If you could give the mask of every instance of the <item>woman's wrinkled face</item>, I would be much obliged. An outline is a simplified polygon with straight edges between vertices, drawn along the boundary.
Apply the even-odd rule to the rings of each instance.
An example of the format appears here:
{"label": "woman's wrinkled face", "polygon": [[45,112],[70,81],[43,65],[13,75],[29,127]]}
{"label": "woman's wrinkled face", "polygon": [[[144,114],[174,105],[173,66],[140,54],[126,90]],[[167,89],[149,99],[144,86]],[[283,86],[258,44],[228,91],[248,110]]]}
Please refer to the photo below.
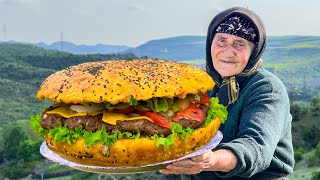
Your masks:
{"label": "woman's wrinkled face", "polygon": [[247,64],[250,56],[255,45],[251,42],[238,36],[233,35],[224,33],[216,33],[213,40],[211,47],[211,53],[213,65],[217,72],[223,77],[227,77],[237,75],[243,71]]}

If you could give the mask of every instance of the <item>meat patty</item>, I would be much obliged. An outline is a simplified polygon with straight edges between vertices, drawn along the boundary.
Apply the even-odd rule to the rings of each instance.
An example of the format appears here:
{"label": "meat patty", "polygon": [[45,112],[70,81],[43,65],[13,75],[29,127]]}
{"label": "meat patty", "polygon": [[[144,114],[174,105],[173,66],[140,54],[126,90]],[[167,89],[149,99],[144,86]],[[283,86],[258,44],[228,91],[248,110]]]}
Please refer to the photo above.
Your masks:
{"label": "meat patty", "polygon": [[[110,133],[115,132],[117,129],[121,132],[129,132],[133,134],[139,133],[142,135],[146,135],[151,136],[155,134],[161,137],[165,137],[171,134],[171,129],[166,128],[158,125],[148,120],[143,118],[136,120],[132,121],[128,120],[122,121],[117,121],[115,126],[102,121],[102,114],[95,116],[77,116],[69,118],[65,118],[59,115],[55,114],[49,114],[43,113],[42,117],[41,126],[46,129],[52,129],[61,124],[71,129],[74,129],[81,126],[88,131],[95,132],[103,128],[101,126],[105,126],[106,131]],[[193,129],[200,127],[205,121],[205,117],[202,121],[197,121],[190,119],[184,118],[178,121],[177,121],[181,126],[185,128],[189,127]],[[209,105],[201,105],[200,108],[206,115],[209,109]]]}

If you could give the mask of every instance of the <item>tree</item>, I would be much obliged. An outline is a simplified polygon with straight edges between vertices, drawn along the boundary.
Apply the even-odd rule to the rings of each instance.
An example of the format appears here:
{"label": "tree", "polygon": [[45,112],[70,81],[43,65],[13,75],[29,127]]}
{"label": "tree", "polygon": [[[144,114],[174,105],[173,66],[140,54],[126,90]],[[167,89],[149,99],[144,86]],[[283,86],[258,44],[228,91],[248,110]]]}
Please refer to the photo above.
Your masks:
{"label": "tree", "polygon": [[307,144],[311,146],[311,148],[315,148],[318,144],[320,141],[320,129],[319,127],[312,126],[312,127],[308,128],[310,127],[303,127],[302,130],[302,136],[304,141],[309,143]]}
{"label": "tree", "polygon": [[26,140],[25,140],[19,144],[16,155],[16,158],[20,160],[28,161],[35,160],[43,158],[42,157],[39,151],[39,148],[43,141],[42,139],[37,140],[39,141],[35,141],[28,139]]}
{"label": "tree", "polygon": [[320,164],[320,140],[317,146],[316,146],[314,150],[312,155],[309,157],[307,163],[308,161],[308,166],[319,166]]}
{"label": "tree", "polygon": [[3,132],[3,128],[0,127],[0,163],[2,163],[4,159],[3,160],[4,156],[4,147]]}
{"label": "tree", "polygon": [[298,147],[300,148],[294,150],[294,158],[296,162],[297,162],[303,159],[303,157],[304,151],[302,147]]}
{"label": "tree", "polygon": [[10,125],[7,125],[6,129],[6,134],[5,132],[3,137],[4,141],[4,147],[5,153],[4,151],[4,156],[9,159],[15,159],[18,150],[19,144],[28,138],[28,137],[24,130],[14,124]]}
{"label": "tree", "polygon": [[310,180],[319,180],[320,178],[320,171],[316,172],[318,171],[314,171],[313,173],[312,171],[312,179]]}
{"label": "tree", "polygon": [[320,114],[320,97],[313,97],[312,100],[311,104],[313,116],[319,116]]}
{"label": "tree", "polygon": [[305,112],[303,108],[304,107],[302,107],[297,103],[291,103],[290,106],[290,112],[292,115],[293,119],[291,120],[295,121],[293,122],[301,120],[303,115]]}

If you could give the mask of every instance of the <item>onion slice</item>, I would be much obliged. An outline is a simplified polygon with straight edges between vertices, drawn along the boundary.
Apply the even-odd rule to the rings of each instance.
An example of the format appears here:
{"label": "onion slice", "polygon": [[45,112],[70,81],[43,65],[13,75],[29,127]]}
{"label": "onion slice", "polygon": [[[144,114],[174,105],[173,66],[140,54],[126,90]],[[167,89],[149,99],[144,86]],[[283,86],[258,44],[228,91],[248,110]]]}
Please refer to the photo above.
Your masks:
{"label": "onion slice", "polygon": [[99,112],[104,110],[104,107],[99,105],[91,105],[87,106],[83,105],[71,105],[69,108],[74,111],[79,112],[85,112],[89,113],[94,112]]}

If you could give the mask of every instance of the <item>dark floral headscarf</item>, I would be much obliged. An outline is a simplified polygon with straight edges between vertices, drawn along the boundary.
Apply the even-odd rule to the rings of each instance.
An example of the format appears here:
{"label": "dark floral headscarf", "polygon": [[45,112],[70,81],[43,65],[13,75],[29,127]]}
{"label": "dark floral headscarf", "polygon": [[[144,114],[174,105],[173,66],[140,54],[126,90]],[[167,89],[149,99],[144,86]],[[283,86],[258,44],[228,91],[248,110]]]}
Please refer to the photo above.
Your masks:
{"label": "dark floral headscarf", "polygon": [[[222,12],[215,16],[208,27],[208,31],[206,43],[206,62],[207,70],[214,80],[216,84],[213,90],[210,94],[212,96],[216,96],[219,98],[219,102],[224,105],[227,106],[237,101],[239,93],[243,83],[248,76],[255,72],[262,62],[261,57],[265,49],[266,45],[266,35],[264,26],[261,19],[253,12],[248,9],[240,7],[235,7],[226,10]],[[250,24],[250,28],[253,28],[253,33],[248,33],[252,35],[255,46],[247,64],[243,72],[235,76],[223,78],[221,76],[213,67],[211,52],[211,46],[213,38],[217,31],[221,31],[218,27],[220,26],[222,30],[223,24],[228,24],[229,20],[235,20],[234,17],[240,17],[246,20]]]}
{"label": "dark floral headscarf", "polygon": [[256,38],[256,33],[254,28],[251,22],[243,17],[241,16],[236,15],[236,16],[230,18],[226,21],[222,23],[217,27],[216,32],[217,33],[225,33],[238,36],[251,42],[255,44],[256,43],[255,36]]}

